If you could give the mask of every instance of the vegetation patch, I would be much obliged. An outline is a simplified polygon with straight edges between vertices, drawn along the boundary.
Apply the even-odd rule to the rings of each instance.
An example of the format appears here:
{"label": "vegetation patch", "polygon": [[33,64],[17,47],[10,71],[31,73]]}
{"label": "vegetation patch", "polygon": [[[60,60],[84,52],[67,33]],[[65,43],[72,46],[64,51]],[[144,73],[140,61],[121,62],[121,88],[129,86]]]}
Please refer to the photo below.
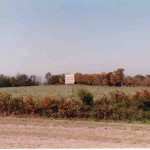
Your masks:
{"label": "vegetation patch", "polygon": [[67,100],[63,98],[59,99],[53,96],[43,98],[42,100],[37,100],[32,97],[29,97],[25,99],[21,98],[13,98],[10,94],[6,93],[0,93],[0,113],[4,115],[27,115],[47,117],[60,118],[85,118],[99,120],[126,120],[137,121],[150,120],[150,91],[145,90],[140,92],[137,92],[133,95],[127,95],[121,91],[115,91],[108,93],[110,94],[105,95],[93,102],[93,96],[89,91],[81,89],[78,93],[81,99],[82,100],[77,100],[73,99]]}
{"label": "vegetation patch", "polygon": [[93,103],[93,94],[89,91],[86,89],[81,88],[81,89],[78,90],[78,95],[79,99],[81,99],[84,104],[88,105],[92,105]]}

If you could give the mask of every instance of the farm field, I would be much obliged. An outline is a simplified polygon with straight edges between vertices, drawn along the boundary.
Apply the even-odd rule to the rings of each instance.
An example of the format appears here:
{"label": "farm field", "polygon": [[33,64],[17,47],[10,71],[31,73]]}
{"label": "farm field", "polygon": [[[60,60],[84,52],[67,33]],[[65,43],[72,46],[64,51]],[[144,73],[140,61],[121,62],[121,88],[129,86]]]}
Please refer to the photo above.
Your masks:
{"label": "farm field", "polygon": [[[22,87],[16,87],[4,88],[0,88],[0,92],[6,92],[10,94],[14,97],[24,97],[32,96],[37,99],[40,99],[46,96],[51,96],[51,95],[59,97],[73,97],[76,99],[78,99],[77,94],[76,94],[78,89],[81,88],[85,88],[89,90],[94,95],[94,99],[96,99],[99,97],[112,91],[118,90],[122,91],[127,94],[131,95],[135,93],[137,91],[143,90],[145,89],[150,90],[150,87],[111,87],[99,86],[95,86],[77,85],[69,85],[68,88],[68,92],[70,92],[66,96],[66,86],[64,85],[50,85],[48,86],[40,86]],[[73,87],[73,94],[69,94],[71,93],[72,89]]]}
{"label": "farm field", "polygon": [[121,123],[101,122],[85,121],[61,120],[57,120],[37,118],[26,118],[4,117],[0,117],[0,148],[150,148],[150,124],[133,124]]}

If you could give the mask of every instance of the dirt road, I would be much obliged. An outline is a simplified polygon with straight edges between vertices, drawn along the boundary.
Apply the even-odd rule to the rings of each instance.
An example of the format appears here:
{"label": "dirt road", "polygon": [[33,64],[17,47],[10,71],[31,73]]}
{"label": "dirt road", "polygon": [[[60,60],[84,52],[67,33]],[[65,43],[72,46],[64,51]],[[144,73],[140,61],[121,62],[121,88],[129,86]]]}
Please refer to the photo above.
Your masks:
{"label": "dirt road", "polygon": [[0,148],[141,148],[150,148],[150,125],[142,124],[138,124],[116,123],[97,122],[91,121],[77,121],[63,120],[59,120],[32,118],[26,118],[4,117],[0,117]]}

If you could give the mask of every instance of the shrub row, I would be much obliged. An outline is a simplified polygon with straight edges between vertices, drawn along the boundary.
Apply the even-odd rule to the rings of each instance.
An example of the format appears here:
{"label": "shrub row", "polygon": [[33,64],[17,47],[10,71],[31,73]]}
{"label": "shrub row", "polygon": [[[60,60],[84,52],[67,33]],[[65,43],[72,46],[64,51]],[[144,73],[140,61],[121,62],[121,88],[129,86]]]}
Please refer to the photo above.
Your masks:
{"label": "shrub row", "polygon": [[4,115],[28,115],[59,118],[89,118],[99,120],[103,119],[120,120],[150,120],[150,92],[146,90],[140,92],[136,92],[133,96],[129,96],[120,91],[116,91],[112,92],[107,95],[105,95],[97,100],[92,104],[88,105],[80,100],[73,100],[75,99],[68,100],[61,98],[63,99],[58,99],[54,97],[45,97],[42,101],[38,101],[30,97],[24,100],[23,98],[14,98],[10,95],[6,93],[0,93],[0,113]]}

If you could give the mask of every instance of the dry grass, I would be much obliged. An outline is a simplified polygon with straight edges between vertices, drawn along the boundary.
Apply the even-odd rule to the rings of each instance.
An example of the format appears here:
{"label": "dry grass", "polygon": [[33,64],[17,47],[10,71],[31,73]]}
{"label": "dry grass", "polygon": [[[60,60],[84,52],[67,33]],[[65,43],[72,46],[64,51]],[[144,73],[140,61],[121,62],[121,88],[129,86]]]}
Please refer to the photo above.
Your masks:
{"label": "dry grass", "polygon": [[0,92],[7,92],[11,94],[15,97],[26,97],[31,95],[37,99],[41,99],[43,97],[47,96],[52,95],[60,97],[75,97],[73,98],[77,99],[77,95],[76,94],[78,89],[82,87],[87,89],[93,93],[94,95],[94,99],[96,99],[101,96],[115,90],[120,90],[126,93],[127,94],[133,94],[137,91],[144,90],[142,89],[146,89],[150,90],[150,87],[110,87],[98,86],[94,86],[76,85],[70,85],[68,86],[68,90],[71,93],[73,86],[73,94],[71,94],[66,95],[66,89],[65,85],[52,85],[48,86],[44,86],[26,87],[22,87],[4,88],[0,88]]}
{"label": "dry grass", "polygon": [[141,148],[139,147],[146,148],[150,148],[150,124],[137,124],[117,123],[113,123],[86,121],[61,120],[57,120],[37,118],[26,118],[4,117],[0,117],[0,148],[110,148]]}

